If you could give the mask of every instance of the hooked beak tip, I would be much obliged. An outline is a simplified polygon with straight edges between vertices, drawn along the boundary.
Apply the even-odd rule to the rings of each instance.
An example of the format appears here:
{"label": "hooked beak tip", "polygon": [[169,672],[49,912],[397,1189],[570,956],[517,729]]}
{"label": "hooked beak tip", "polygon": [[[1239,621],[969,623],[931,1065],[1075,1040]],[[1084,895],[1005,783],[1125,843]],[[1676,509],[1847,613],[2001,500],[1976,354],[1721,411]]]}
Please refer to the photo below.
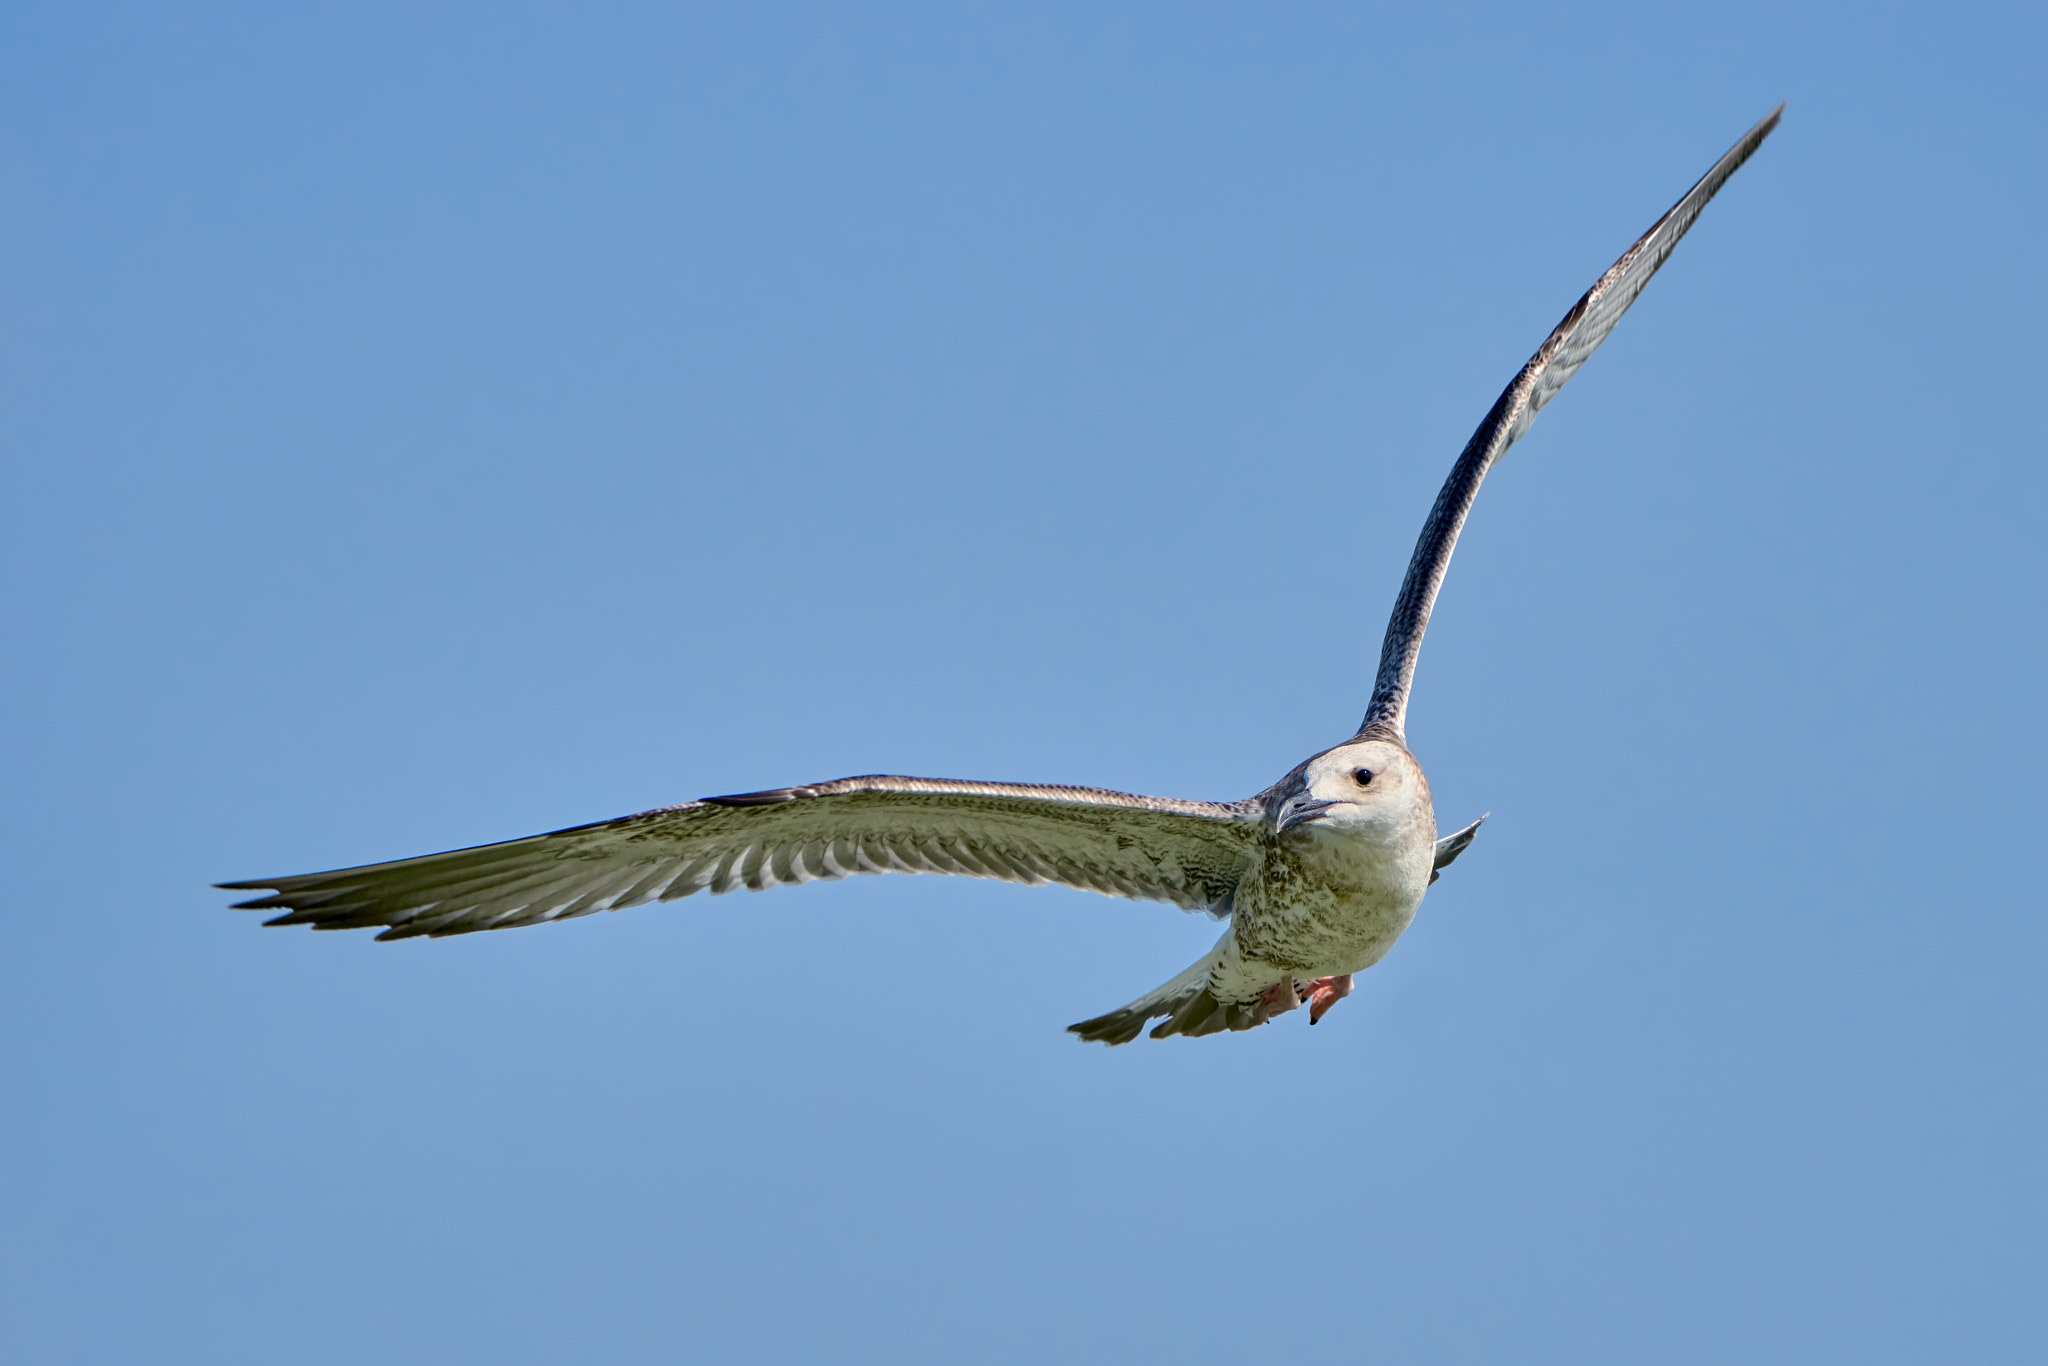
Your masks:
{"label": "hooked beak tip", "polygon": [[1316,799],[1297,799],[1286,803],[1278,814],[1274,826],[1275,834],[1281,834],[1317,816],[1334,806],[1335,802]]}

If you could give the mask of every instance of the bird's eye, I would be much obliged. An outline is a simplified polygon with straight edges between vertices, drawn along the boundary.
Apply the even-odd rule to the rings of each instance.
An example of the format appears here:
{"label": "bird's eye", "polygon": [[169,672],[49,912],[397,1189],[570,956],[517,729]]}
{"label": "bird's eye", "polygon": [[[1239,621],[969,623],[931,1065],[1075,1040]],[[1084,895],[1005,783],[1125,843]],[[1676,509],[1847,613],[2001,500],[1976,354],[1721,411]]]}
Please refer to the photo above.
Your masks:
{"label": "bird's eye", "polygon": [[1373,771],[1368,768],[1358,768],[1352,775],[1357,784],[1362,787],[1369,785],[1374,777]]}

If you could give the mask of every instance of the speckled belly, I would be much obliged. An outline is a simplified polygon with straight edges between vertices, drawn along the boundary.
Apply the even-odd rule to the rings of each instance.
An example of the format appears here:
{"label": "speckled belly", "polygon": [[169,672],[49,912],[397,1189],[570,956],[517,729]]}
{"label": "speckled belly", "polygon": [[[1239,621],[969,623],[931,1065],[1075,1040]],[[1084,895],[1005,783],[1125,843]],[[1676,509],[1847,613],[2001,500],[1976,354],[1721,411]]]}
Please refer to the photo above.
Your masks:
{"label": "speckled belly", "polygon": [[1416,878],[1392,856],[1323,839],[1277,843],[1262,868],[1238,887],[1233,918],[1239,955],[1304,978],[1357,972],[1378,962],[1413,921],[1427,877]]}

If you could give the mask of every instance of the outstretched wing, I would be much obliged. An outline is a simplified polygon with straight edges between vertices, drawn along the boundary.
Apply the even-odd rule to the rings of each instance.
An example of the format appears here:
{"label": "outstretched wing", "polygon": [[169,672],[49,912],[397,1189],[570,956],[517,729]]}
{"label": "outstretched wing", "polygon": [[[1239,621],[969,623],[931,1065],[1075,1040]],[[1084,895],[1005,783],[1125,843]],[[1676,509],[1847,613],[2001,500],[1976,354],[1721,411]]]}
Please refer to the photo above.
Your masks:
{"label": "outstretched wing", "polygon": [[1255,855],[1262,830],[1253,807],[1146,797],[1098,789],[871,776],[809,786],[708,799],[514,841],[330,872],[220,884],[223,888],[273,891],[238,908],[286,910],[269,924],[308,924],[319,930],[386,926],[379,939],[448,935],[539,923],[710,891],[716,894],[883,873],[934,873],[998,879],[1030,885],[1058,884],[1122,897],[1169,902],[1187,909],[1218,909]]}
{"label": "outstretched wing", "polygon": [[1677,245],[1709,201],[1779,123],[1783,103],[1747,133],[1578,301],[1496,402],[1456,462],[1421,532],[1387,629],[1374,694],[1360,729],[1403,741],[1407,701],[1421,641],[1458,536],[1486,473],[1528,430],[1536,413],[1546,405],[1604,340]]}

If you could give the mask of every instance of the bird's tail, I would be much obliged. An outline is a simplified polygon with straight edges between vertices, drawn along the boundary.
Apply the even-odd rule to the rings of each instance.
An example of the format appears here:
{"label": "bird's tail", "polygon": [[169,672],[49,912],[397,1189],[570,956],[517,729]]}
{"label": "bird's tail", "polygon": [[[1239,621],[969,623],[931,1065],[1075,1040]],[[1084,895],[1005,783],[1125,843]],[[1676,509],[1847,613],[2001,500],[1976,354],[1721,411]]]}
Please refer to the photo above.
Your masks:
{"label": "bird's tail", "polygon": [[1083,1040],[1116,1046],[1134,1040],[1150,1020],[1165,1015],[1165,1021],[1151,1031],[1151,1037],[1162,1038],[1178,1034],[1195,1037],[1227,1030],[1244,1030],[1265,1022],[1268,1013],[1259,1001],[1225,1004],[1211,991],[1211,973],[1230,947],[1232,936],[1229,929],[1210,952],[1162,986],[1119,1009],[1067,1027]]}

